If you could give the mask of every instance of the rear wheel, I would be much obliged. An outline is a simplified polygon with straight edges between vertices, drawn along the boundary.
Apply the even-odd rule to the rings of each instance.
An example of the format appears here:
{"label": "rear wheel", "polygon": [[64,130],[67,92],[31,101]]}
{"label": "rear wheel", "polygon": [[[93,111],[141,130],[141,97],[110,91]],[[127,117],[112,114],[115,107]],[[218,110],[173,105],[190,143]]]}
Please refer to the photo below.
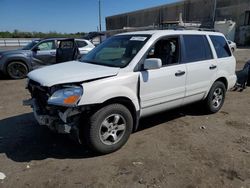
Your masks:
{"label": "rear wheel", "polygon": [[219,111],[223,105],[225,97],[226,90],[225,86],[222,82],[218,81],[216,81],[212,86],[206,99],[205,100],[206,110],[207,108],[208,113],[215,113]]}
{"label": "rear wheel", "polygon": [[25,63],[24,63],[20,61],[13,61],[11,62],[10,62],[7,66],[6,70],[9,77],[13,79],[21,79],[26,77],[28,73],[28,68]]}
{"label": "rear wheel", "polygon": [[113,152],[121,148],[127,141],[132,131],[133,123],[132,115],[128,109],[124,106],[120,104],[111,104],[102,108],[96,112],[91,116],[87,125],[83,125],[86,127],[84,131],[84,138],[89,148],[101,154],[105,154]]}

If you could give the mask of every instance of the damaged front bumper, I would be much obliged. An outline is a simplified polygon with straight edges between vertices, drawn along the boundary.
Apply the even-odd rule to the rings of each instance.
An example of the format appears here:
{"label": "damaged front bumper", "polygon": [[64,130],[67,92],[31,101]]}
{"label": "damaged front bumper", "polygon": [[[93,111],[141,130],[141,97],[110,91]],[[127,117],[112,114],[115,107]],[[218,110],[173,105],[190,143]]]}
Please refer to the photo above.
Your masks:
{"label": "damaged front bumper", "polygon": [[56,110],[52,110],[54,111],[53,115],[49,115],[47,114],[41,113],[41,108],[40,108],[36,99],[32,98],[32,99],[25,100],[23,101],[23,105],[27,106],[31,106],[33,109],[34,114],[35,118],[40,125],[45,125],[52,130],[59,133],[66,134],[72,133],[75,134],[79,135],[78,126],[80,118],[80,116],[76,116],[81,113],[81,111],[75,108],[69,108],[62,110],[64,111],[58,109]]}

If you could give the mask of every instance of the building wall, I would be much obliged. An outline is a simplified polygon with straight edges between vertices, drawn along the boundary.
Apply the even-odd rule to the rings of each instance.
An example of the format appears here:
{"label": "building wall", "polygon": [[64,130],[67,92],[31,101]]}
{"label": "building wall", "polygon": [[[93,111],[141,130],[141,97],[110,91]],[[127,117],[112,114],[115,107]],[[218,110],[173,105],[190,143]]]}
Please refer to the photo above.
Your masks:
{"label": "building wall", "polygon": [[[217,5],[218,7],[216,11],[216,20],[230,19],[236,22],[236,27],[235,40],[238,44],[243,45],[250,45],[249,37],[250,33],[248,34],[249,29],[245,30],[245,28],[250,28],[246,26],[245,25],[245,19],[246,11],[250,11],[250,0],[219,0]],[[248,32],[243,32],[243,31],[247,31]]]}
{"label": "building wall", "polygon": [[106,18],[106,30],[112,30],[121,29],[125,27],[141,27],[153,25],[160,25],[162,22],[179,20],[179,14],[182,13],[184,21],[209,21],[212,17],[212,13],[213,3],[211,3],[211,0],[188,0],[170,4],[164,5],[147,9],[136,11],[118,15],[112,16]]}
{"label": "building wall", "polygon": [[[125,27],[142,27],[155,25],[156,26],[160,25],[162,22],[171,21],[175,21],[179,20],[179,14],[182,13],[184,22],[201,22],[205,26],[213,26],[213,16],[214,4],[215,0],[185,0],[180,2],[160,6],[128,13],[112,16],[106,18],[106,29],[109,30],[123,29]],[[217,21],[221,21],[225,19],[232,19],[236,24],[236,37],[235,35],[236,42],[245,40],[240,39],[239,30],[240,32],[240,27],[244,25],[245,16],[245,12],[250,9],[250,0],[217,0],[216,19]]]}

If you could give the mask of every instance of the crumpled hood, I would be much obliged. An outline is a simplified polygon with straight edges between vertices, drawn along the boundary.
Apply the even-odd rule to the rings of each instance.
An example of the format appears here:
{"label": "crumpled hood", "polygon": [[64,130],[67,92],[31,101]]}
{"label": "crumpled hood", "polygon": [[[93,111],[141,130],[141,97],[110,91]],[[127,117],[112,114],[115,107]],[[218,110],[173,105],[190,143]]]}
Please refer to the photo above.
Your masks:
{"label": "crumpled hood", "polygon": [[29,78],[39,83],[43,86],[51,87],[51,86],[59,84],[68,83],[81,82],[99,78],[117,75],[120,68],[116,68],[112,67],[98,65],[86,63],[85,62],[73,61],[69,61],[71,62],[67,62],[49,66],[32,71],[28,74],[28,78]]}

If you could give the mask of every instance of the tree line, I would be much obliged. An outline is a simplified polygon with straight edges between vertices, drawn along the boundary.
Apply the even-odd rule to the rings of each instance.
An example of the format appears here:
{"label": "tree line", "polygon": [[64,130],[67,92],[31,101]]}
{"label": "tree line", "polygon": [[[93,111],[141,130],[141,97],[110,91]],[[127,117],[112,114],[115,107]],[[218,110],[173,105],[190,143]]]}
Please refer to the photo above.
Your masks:
{"label": "tree line", "polygon": [[61,33],[52,31],[47,33],[41,32],[26,32],[15,30],[13,32],[5,31],[0,31],[0,38],[47,38],[58,37],[75,38],[82,38],[85,34],[84,32],[68,33]]}

